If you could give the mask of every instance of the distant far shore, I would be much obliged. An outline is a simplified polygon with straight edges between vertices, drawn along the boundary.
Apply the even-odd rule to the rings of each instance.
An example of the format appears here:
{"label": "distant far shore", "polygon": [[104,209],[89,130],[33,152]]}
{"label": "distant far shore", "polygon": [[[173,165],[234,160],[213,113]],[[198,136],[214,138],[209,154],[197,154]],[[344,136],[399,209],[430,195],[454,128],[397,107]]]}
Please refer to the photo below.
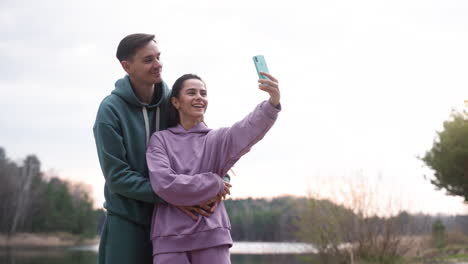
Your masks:
{"label": "distant far shore", "polygon": [[97,236],[93,238],[84,238],[73,234],[60,232],[54,233],[17,233],[8,237],[6,234],[0,234],[0,247],[13,247],[17,248],[22,247],[26,248],[35,247],[61,247],[74,246],[93,245],[99,243],[99,237]]}

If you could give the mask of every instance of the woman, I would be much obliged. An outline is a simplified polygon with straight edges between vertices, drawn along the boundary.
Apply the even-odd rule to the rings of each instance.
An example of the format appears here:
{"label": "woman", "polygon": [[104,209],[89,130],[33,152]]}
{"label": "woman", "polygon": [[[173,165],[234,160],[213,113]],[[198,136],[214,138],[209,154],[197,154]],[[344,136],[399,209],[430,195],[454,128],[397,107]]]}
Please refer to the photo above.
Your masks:
{"label": "woman", "polygon": [[180,264],[184,263],[203,264],[209,263],[220,264],[229,263],[229,247],[233,245],[230,233],[230,223],[222,201],[210,217],[199,216],[196,222],[189,218],[176,207],[203,203],[213,197],[227,195],[230,185],[224,182],[222,178],[241,156],[248,152],[252,146],[262,138],[274,123],[280,110],[280,94],[277,80],[268,73],[261,73],[271,80],[259,79],[259,89],[269,93],[270,99],[259,104],[251,114],[231,127],[212,130],[202,121],[208,105],[207,89],[201,78],[192,74],[183,75],[174,83],[170,99],[173,109],[177,114],[173,127],[153,134],[147,149],[147,160],[152,188],[159,196],[168,202],[168,204],[158,204],[153,215],[151,237],[153,244],[153,264],[175,263]]}

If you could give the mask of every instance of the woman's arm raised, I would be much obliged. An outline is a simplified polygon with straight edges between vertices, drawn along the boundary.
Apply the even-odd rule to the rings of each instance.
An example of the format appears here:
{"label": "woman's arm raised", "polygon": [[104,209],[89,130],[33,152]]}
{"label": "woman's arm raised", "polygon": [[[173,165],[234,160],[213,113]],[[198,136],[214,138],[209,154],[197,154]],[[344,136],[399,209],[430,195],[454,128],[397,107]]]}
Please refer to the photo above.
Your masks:
{"label": "woman's arm raised", "polygon": [[220,169],[219,174],[224,175],[237,161],[240,157],[248,152],[252,146],[262,139],[275,122],[278,114],[281,108],[280,103],[280,93],[277,79],[267,73],[261,72],[271,80],[259,80],[259,89],[269,93],[270,99],[261,103],[248,115],[242,120],[236,123],[232,127],[214,130],[211,136],[219,147],[218,151],[220,160]]}

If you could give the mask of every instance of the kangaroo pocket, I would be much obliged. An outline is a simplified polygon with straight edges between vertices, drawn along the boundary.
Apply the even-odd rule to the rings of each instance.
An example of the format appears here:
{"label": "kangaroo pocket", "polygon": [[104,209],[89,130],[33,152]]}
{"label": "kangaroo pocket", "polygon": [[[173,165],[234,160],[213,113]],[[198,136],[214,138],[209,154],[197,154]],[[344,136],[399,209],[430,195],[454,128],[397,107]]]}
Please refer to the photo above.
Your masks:
{"label": "kangaroo pocket", "polygon": [[197,215],[199,220],[195,221],[179,209],[174,206],[166,204],[160,204],[155,212],[154,212],[152,224],[152,238],[168,236],[177,236],[197,233],[216,229],[221,227],[223,228],[230,229],[230,224],[224,206],[219,206],[211,216],[207,217]]}

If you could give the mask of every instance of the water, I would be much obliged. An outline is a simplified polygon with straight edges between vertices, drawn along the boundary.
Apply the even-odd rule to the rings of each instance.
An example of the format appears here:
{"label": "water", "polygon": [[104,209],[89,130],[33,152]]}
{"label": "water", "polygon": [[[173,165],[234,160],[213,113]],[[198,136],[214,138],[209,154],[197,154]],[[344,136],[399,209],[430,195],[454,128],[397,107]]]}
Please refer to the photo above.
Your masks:
{"label": "water", "polygon": [[[277,242],[235,242],[233,246],[230,250],[230,253],[234,255],[265,255],[276,254],[274,255],[283,254],[298,254],[315,253],[316,249],[309,244],[301,243]],[[69,248],[72,250],[85,251],[91,251],[98,252],[98,245],[92,245],[90,246],[83,246]]]}
{"label": "water", "polygon": [[[286,263],[295,264],[316,263],[311,261],[309,252],[313,252],[313,248],[308,245],[299,243],[272,243],[250,242],[236,242],[231,250],[231,260],[232,264],[282,264]],[[0,263],[11,264],[97,264],[97,245],[92,246],[68,248],[32,249],[18,249],[6,248],[0,249]]]}

